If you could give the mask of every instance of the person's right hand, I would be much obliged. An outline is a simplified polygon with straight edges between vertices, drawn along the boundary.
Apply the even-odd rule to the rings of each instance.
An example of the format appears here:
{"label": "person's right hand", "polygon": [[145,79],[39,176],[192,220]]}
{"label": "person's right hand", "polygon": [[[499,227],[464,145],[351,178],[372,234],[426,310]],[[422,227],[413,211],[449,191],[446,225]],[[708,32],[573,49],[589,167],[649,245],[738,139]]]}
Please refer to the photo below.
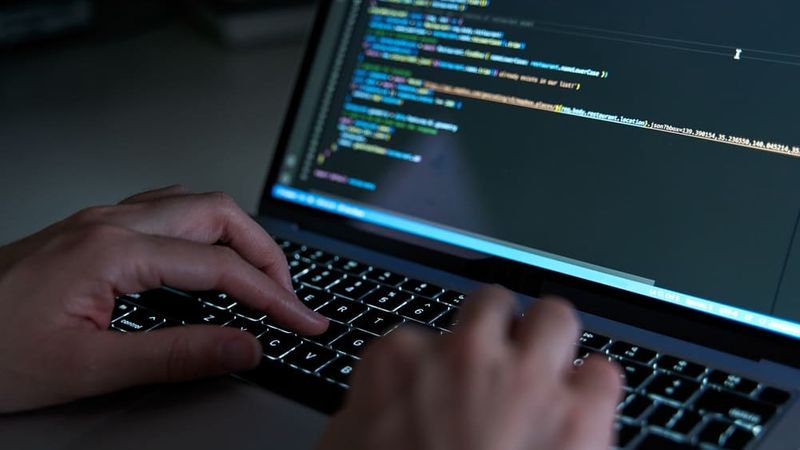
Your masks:
{"label": "person's right hand", "polygon": [[620,370],[600,356],[590,357],[582,367],[575,369],[572,364],[579,327],[576,315],[564,302],[552,299],[539,301],[521,320],[514,319],[516,303],[510,292],[489,287],[465,301],[460,322],[454,334],[443,337],[412,329],[399,329],[369,348],[354,372],[351,391],[344,409],[332,420],[319,450],[607,450],[612,443],[615,409],[621,395]]}

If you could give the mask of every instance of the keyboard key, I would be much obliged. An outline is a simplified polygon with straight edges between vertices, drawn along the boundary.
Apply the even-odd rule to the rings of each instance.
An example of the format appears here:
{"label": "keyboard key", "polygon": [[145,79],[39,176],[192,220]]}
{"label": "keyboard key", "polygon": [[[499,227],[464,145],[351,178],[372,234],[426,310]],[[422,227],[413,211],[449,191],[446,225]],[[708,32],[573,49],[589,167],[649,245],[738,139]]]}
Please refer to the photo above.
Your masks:
{"label": "keyboard key", "polygon": [[421,298],[415,298],[407,303],[396,312],[407,318],[412,319],[427,324],[446,312],[449,308],[445,305],[432,300],[428,300]]}
{"label": "keyboard key", "polygon": [[227,311],[221,311],[215,308],[208,307],[203,315],[200,320],[194,323],[202,325],[224,325],[233,320],[237,316],[235,316]]}
{"label": "keyboard key", "polygon": [[626,388],[630,390],[635,390],[641,387],[644,382],[648,379],[653,372],[651,368],[628,361],[622,360],[624,361],[620,361],[624,378]]}
{"label": "keyboard key", "polygon": [[228,310],[237,304],[236,300],[232,299],[228,294],[216,291],[209,291],[196,294],[199,300],[212,307],[222,310]]}
{"label": "keyboard key", "polygon": [[282,332],[289,334],[297,334],[293,331],[291,331],[284,326],[270,321],[266,319],[263,323],[269,326],[269,328],[275,329]]}
{"label": "keyboard key", "polygon": [[304,248],[297,253],[300,257],[312,262],[318,265],[327,265],[331,263],[335,260],[335,256],[318,249]]}
{"label": "keyboard key", "polygon": [[332,347],[340,351],[357,357],[363,350],[368,343],[375,339],[375,336],[359,330],[352,330],[332,343]]}
{"label": "keyboard key", "polygon": [[368,307],[363,304],[340,298],[336,298],[318,309],[319,313],[329,318],[340,322],[347,323],[351,321],[366,311]]}
{"label": "keyboard key", "polygon": [[784,404],[790,399],[791,395],[786,391],[775,388],[770,387],[766,387],[758,394],[758,398],[763,401],[774,404],[779,406]]}
{"label": "keyboard key", "polygon": [[448,290],[443,293],[436,299],[441,302],[442,302],[454,307],[458,307],[462,305],[463,302],[466,298],[466,294],[450,290]]}
{"label": "keyboard key", "polygon": [[345,258],[339,258],[330,264],[331,267],[335,269],[356,277],[359,277],[371,269],[371,267],[353,260]]}
{"label": "keyboard key", "polygon": [[316,267],[296,279],[300,282],[320,289],[325,289],[344,277],[343,273],[324,267]]}
{"label": "keyboard key", "polygon": [[647,419],[648,424],[661,427],[666,429],[679,411],[678,409],[662,403],[656,406],[655,408],[650,414]]}
{"label": "keyboard key", "polygon": [[326,366],[319,372],[321,376],[332,380],[339,383],[347,385],[357,362],[355,358],[343,355],[338,358]]}
{"label": "keyboard key", "polygon": [[264,354],[268,357],[274,359],[278,359],[301,343],[301,339],[296,336],[278,330],[270,327],[270,328],[258,338],[262,345]]}
{"label": "keyboard key", "polygon": [[297,258],[292,258],[288,260],[288,265],[290,273],[292,278],[295,278],[299,276],[316,267],[312,264],[304,260]]}
{"label": "keyboard key", "polygon": [[203,317],[207,309],[201,302],[194,298],[165,289],[157,289],[138,294],[133,294],[128,297],[132,303],[168,317],[183,321],[189,323],[195,323]]}
{"label": "keyboard key", "polygon": [[707,379],[709,383],[717,385],[729,390],[746,395],[750,394],[758,387],[758,383],[750,379],[739,377],[741,376],[718,370],[714,370],[708,375]]}
{"label": "keyboard key", "polygon": [[703,418],[696,412],[688,410],[683,410],[680,416],[674,421],[671,427],[671,430],[679,434],[688,435],[699,425]]}
{"label": "keyboard key", "polygon": [[700,383],[681,377],[664,373],[660,373],[654,378],[646,388],[648,393],[652,395],[657,396],[663,399],[673,401],[681,404],[686,402],[697,392],[700,387]]}
{"label": "keyboard key", "polygon": [[696,450],[694,446],[676,441],[666,437],[654,434],[648,434],[636,447],[637,450]]}
{"label": "keyboard key", "polygon": [[446,330],[451,331],[457,326],[458,320],[457,309],[451,309],[444,314],[440,316],[432,322],[432,325],[438,328]]}
{"label": "keyboard key", "polygon": [[369,332],[378,336],[383,336],[403,322],[400,317],[380,311],[376,309],[370,309],[355,320],[352,325],[362,330]]}
{"label": "keyboard key", "polygon": [[143,332],[148,331],[162,324],[166,320],[162,317],[152,312],[141,309],[138,309],[114,322],[114,327],[120,331],[129,332]]}
{"label": "keyboard key", "polygon": [[166,319],[166,320],[158,325],[157,325],[150,330],[151,331],[157,330],[160,329],[182,326],[184,325],[180,322],[170,319]]}
{"label": "keyboard key", "polygon": [[352,300],[358,300],[379,286],[371,281],[362,280],[354,277],[346,277],[338,283],[331,287],[330,291],[335,294],[339,295]]}
{"label": "keyboard key", "polygon": [[608,352],[611,355],[629,359],[644,365],[650,364],[657,355],[656,352],[636,345],[621,341],[617,341],[609,347]]}
{"label": "keyboard key", "polygon": [[315,372],[323,366],[334,359],[337,355],[334,351],[310,342],[303,342],[297,347],[284,357],[284,362],[305,370],[311,372]]}
{"label": "keyboard key", "polygon": [[587,347],[581,346],[576,346],[576,354],[575,359],[573,363],[574,366],[582,366],[586,359],[593,354],[600,353],[593,349]]}
{"label": "keyboard key", "polygon": [[432,299],[436,297],[444,291],[444,289],[438,286],[420,281],[411,279],[401,284],[399,288],[412,294]]}
{"label": "keyboard key", "polygon": [[724,445],[724,449],[735,450],[744,450],[755,437],[753,433],[740,427],[734,426],[732,431],[727,438]]}
{"label": "keyboard key", "polygon": [[287,240],[281,240],[283,239],[277,241],[278,245],[282,248],[283,252],[288,256],[293,254],[302,249],[301,245],[293,243]]}
{"label": "keyboard key", "polygon": [[305,338],[309,340],[324,346],[328,346],[335,340],[341,336],[350,329],[346,326],[334,321],[330,321],[328,329],[322,335],[314,336],[309,336]]}
{"label": "keyboard key", "polygon": [[[409,318],[447,330],[453,329],[457,310],[448,306],[461,306],[466,295],[420,281],[406,279],[403,275],[370,267],[353,260],[333,256],[322,251],[298,246],[287,241],[278,241],[289,255],[290,270],[295,280],[298,296],[306,305],[334,319],[323,335],[302,339],[277,327],[262,325],[267,315],[246,308],[219,292],[191,294],[201,301],[165,289],[143,294],[142,306],[157,305],[168,317],[189,318],[188,322],[220,323],[259,335],[266,356],[312,372],[319,372],[321,377],[346,386],[359,355],[370,341],[401,324],[402,318],[386,312],[397,312]],[[788,392],[772,388],[760,388],[756,382],[719,371],[709,373],[708,383],[745,394],[754,394],[755,400],[713,389],[702,392],[696,404],[697,411],[679,409],[652,399],[650,395],[672,402],[686,402],[700,386],[696,381],[708,370],[696,363],[665,355],[660,357],[655,351],[624,342],[612,342],[608,337],[587,331],[582,334],[576,350],[580,359],[606,348],[609,354],[620,358],[626,377],[626,386],[634,391],[619,408],[620,415],[628,421],[646,420],[647,425],[680,434],[694,436],[701,426],[700,434],[713,441],[715,433],[722,447],[736,450],[745,448],[756,438],[746,425],[738,426],[722,420],[712,419],[721,425],[705,425],[700,414],[719,413],[742,423],[762,425],[774,415],[778,405],[786,403],[791,397]],[[690,448],[679,442],[656,434],[642,435],[643,427],[628,423],[618,424],[619,442],[623,448],[638,441],[637,448],[650,450]],[[114,318],[119,318],[137,305],[114,309]],[[175,326],[176,322],[162,319],[158,326]],[[662,371],[655,374],[650,364],[655,364]],[[647,397],[638,391],[647,384]],[[376,309],[347,299],[360,300]],[[359,328],[352,329],[336,320]],[[393,289],[385,285],[401,286]],[[338,351],[354,356],[341,355]]]}
{"label": "keyboard key", "polygon": [[776,412],[776,407],[769,404],[730,393],[713,389],[706,389],[701,395],[695,403],[695,407],[702,412],[719,413],[735,421],[739,420],[757,425],[765,425]]}
{"label": "keyboard key", "polygon": [[310,309],[315,310],[317,309],[326,303],[335,299],[335,297],[322,291],[314,289],[308,289],[298,293],[298,298]]}
{"label": "keyboard key", "polygon": [[628,446],[642,431],[641,427],[635,425],[623,424],[619,424],[618,427],[618,436],[617,443],[620,448],[624,448]]}
{"label": "keyboard key", "polygon": [[406,277],[383,269],[374,268],[374,269],[366,274],[365,277],[370,280],[383,284],[395,287],[406,280]]}
{"label": "keyboard key", "polygon": [[403,304],[412,299],[412,295],[401,291],[394,290],[384,287],[379,287],[378,289],[365,296],[363,300],[366,304],[392,312],[396,310]]}
{"label": "keyboard key", "polygon": [[248,332],[252,334],[257,337],[266,332],[267,330],[267,326],[261,323],[248,320],[240,317],[236,317],[230,322],[225,326],[227,327],[240,329],[241,331]]}
{"label": "keyboard key", "polygon": [[233,320],[235,316],[229,312],[210,307],[206,307],[204,314],[200,317],[190,322],[187,319],[187,323],[190,323],[206,325],[225,325]]}
{"label": "keyboard key", "polygon": [[244,318],[251,321],[257,322],[262,321],[266,319],[266,314],[260,311],[256,311],[252,309],[241,304],[238,304],[232,308],[230,311],[240,317]]}
{"label": "keyboard key", "polygon": [[111,323],[130,313],[136,310],[135,306],[122,300],[117,299],[113,310],[111,318]]}
{"label": "keyboard key", "polygon": [[634,395],[632,399],[629,400],[621,410],[621,416],[634,421],[639,419],[644,413],[647,410],[653,405],[653,401],[644,396]]}
{"label": "keyboard key", "polygon": [[588,331],[584,331],[579,339],[579,344],[585,347],[587,347],[598,351],[604,349],[607,345],[611,343],[611,339],[605,336],[592,332]]}
{"label": "keyboard key", "polygon": [[685,376],[694,379],[698,378],[705,373],[706,367],[681,359],[671,356],[665,355],[658,359],[657,366],[660,368],[676,374]]}
{"label": "keyboard key", "polygon": [[698,438],[701,442],[711,444],[717,446],[722,446],[728,431],[731,425],[730,423],[717,420],[711,420],[705,425],[700,433],[699,432]]}

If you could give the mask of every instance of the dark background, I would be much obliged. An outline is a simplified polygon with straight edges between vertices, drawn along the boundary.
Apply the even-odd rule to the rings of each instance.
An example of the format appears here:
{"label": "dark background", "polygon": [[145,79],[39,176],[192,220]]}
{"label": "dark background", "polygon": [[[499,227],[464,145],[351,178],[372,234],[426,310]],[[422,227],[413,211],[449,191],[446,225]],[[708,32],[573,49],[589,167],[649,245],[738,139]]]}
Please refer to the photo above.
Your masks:
{"label": "dark background", "polygon": [[[141,190],[182,183],[197,191],[222,190],[230,193],[249,213],[255,211],[304,48],[304,36],[314,17],[308,5],[295,9],[302,21],[274,36],[269,17],[285,18],[283,6],[268,0],[247,14],[265,14],[264,32],[266,39],[240,45],[229,43],[190,17],[193,9],[173,1],[109,0],[96,3],[87,26],[23,40],[0,47],[0,245],[21,238],[87,205],[112,203]],[[0,21],[10,9],[71,2],[0,1]]]}

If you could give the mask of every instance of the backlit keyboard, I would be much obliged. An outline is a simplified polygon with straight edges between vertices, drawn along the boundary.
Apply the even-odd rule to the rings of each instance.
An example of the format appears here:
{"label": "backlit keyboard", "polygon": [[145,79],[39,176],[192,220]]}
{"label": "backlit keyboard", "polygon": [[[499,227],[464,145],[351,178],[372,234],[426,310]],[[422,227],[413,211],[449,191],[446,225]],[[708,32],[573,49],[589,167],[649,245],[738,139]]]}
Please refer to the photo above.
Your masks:
{"label": "backlit keyboard", "polygon": [[[239,328],[256,336],[262,344],[265,358],[260,369],[242,376],[247,379],[277,389],[297,389],[295,377],[309,384],[303,400],[313,403],[313,396],[336,398],[328,412],[338,406],[360,354],[369,343],[408,323],[424,326],[442,334],[451,332],[456,323],[456,312],[466,296],[462,293],[316,249],[279,239],[279,243],[286,254],[298,299],[331,320],[329,329],[320,336],[302,337],[274,324],[265,314],[253,311],[222,292],[188,293],[165,289],[124,296],[117,300],[110,328],[120,332],[145,332],[171,326],[207,324]],[[622,449],[749,449],[766,434],[770,426],[789,404],[793,396],[788,392],[730,373],[623,341],[617,341],[590,331],[584,331],[578,342],[574,363],[577,367],[591,354],[599,353],[617,361],[625,373],[625,398],[618,406],[618,446]]]}

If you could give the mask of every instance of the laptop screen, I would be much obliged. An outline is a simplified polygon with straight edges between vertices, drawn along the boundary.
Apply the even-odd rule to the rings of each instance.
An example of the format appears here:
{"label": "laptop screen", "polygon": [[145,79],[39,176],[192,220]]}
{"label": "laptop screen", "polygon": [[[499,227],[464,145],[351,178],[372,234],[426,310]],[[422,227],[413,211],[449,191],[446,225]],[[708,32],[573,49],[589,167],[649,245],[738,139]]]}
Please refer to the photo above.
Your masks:
{"label": "laptop screen", "polygon": [[792,0],[732,3],[726,0],[652,2],[575,0],[333,0],[275,186],[269,186],[273,197],[395,230],[593,281],[797,338],[800,334],[800,238],[796,238],[800,213],[800,46],[795,30],[800,4]]}

